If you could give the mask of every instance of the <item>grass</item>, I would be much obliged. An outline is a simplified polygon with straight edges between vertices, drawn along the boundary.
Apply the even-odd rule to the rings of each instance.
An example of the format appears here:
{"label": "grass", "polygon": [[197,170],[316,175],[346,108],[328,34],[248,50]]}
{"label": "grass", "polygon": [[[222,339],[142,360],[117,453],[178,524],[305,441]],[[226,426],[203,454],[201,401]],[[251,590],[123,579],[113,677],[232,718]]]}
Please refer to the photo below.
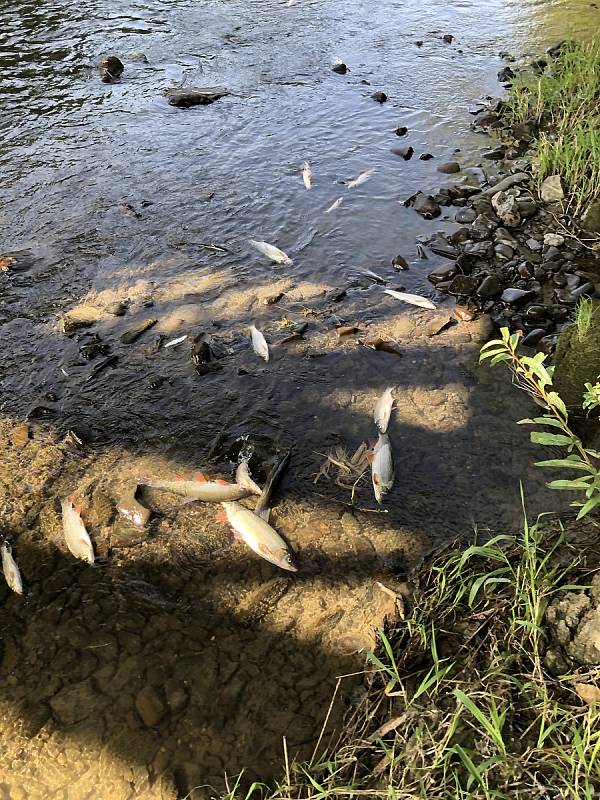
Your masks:
{"label": "grass", "polygon": [[548,604],[568,590],[584,589],[573,578],[582,574],[581,549],[569,545],[562,527],[541,518],[533,525],[526,521],[519,537],[499,535],[485,543],[450,549],[434,558],[420,573],[411,613],[393,628],[380,634],[380,648],[369,656],[363,699],[348,712],[347,724],[338,742],[307,764],[289,764],[286,751],[282,782],[272,790],[255,784],[248,793],[237,786],[226,795],[231,800],[266,797],[270,800],[328,800],[366,797],[384,800],[580,800],[600,797],[600,711],[598,705],[583,703],[577,691],[600,697],[594,682],[600,671],[552,676],[545,664],[549,643],[543,623]]}
{"label": "grass", "polygon": [[600,37],[585,43],[570,43],[562,49],[558,57],[540,77],[523,74],[514,79],[508,106],[508,114],[513,122],[533,122],[538,132],[534,147],[539,169],[539,182],[551,175],[560,174],[568,188],[570,210],[578,215],[589,202],[600,195]]}
{"label": "grass", "polygon": [[592,323],[594,312],[594,302],[589,298],[581,298],[576,307],[574,320],[577,331],[577,338],[580,343],[585,340],[590,329]]}

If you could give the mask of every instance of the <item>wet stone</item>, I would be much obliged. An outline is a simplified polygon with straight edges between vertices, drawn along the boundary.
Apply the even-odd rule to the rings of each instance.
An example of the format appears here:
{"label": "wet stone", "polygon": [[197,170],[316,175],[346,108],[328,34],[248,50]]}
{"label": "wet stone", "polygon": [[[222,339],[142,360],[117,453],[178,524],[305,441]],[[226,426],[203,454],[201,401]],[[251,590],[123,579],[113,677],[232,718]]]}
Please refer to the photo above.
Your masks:
{"label": "wet stone", "polygon": [[448,293],[455,295],[465,295],[470,296],[476,291],[479,282],[477,278],[471,276],[461,275],[456,275],[452,281],[448,289]]}
{"label": "wet stone", "polygon": [[340,62],[333,65],[332,70],[336,73],[341,75],[345,75],[348,71],[347,65],[343,62]]}
{"label": "wet stone", "polygon": [[546,306],[535,304],[528,307],[525,312],[527,317],[533,320],[541,321],[541,320],[545,319],[547,311]]}
{"label": "wet stone", "polygon": [[419,214],[426,219],[433,219],[441,215],[441,209],[439,205],[432,197],[421,192],[419,192],[415,198],[413,205],[414,210]]}
{"label": "wet stone", "polygon": [[464,247],[464,254],[470,256],[486,259],[492,258],[494,254],[494,247],[492,243],[488,241],[480,241],[476,242],[466,243]]}
{"label": "wet stone", "polygon": [[429,245],[430,249],[437,255],[447,258],[455,259],[458,255],[458,251],[455,246],[442,236],[431,238]]}
{"label": "wet stone", "polygon": [[457,305],[453,310],[453,314],[459,321],[464,322],[470,322],[475,318],[476,314],[476,309],[470,306],[466,305]]}
{"label": "wet stone", "polygon": [[397,136],[402,137],[408,134],[408,128],[405,126],[398,126],[400,127],[396,128],[395,133]]}
{"label": "wet stone", "polygon": [[442,282],[451,280],[456,274],[456,267],[451,267],[445,270],[437,270],[432,272],[428,274],[428,280],[435,284]]}
{"label": "wet stone", "polygon": [[455,161],[448,162],[444,162],[438,165],[437,171],[443,174],[454,174],[460,172],[461,168],[459,163]]}
{"label": "wet stone", "polygon": [[127,308],[126,304],[120,301],[115,301],[108,304],[105,309],[106,313],[119,317],[125,315]]}
{"label": "wet stone", "polygon": [[471,238],[480,241],[490,238],[498,225],[483,214],[479,214],[470,227]]}
{"label": "wet stone", "polygon": [[433,154],[429,153],[423,153],[419,156],[419,160],[426,161],[430,160],[434,158]]}
{"label": "wet stone", "polygon": [[493,298],[498,296],[501,293],[502,289],[500,282],[496,276],[490,275],[483,280],[477,289],[477,294],[483,299]]}
{"label": "wet stone", "polygon": [[517,288],[508,288],[503,291],[501,298],[502,301],[509,304],[518,304],[523,302],[535,293],[531,291]]}
{"label": "wet stone", "polygon": [[527,346],[533,346],[537,345],[540,340],[546,335],[547,331],[542,328],[534,328],[527,333],[521,340],[522,345]]}
{"label": "wet stone", "polygon": [[187,87],[183,88],[173,88],[165,90],[165,94],[169,104],[181,108],[187,108],[197,105],[208,105],[229,94],[228,90],[223,87],[202,88],[194,87]]}
{"label": "wet stone", "polygon": [[477,215],[476,211],[471,208],[467,208],[458,210],[455,216],[455,221],[460,224],[468,224],[472,222],[476,219]]}
{"label": "wet stone", "polygon": [[505,148],[500,146],[489,151],[483,152],[483,158],[490,160],[501,160],[505,158],[506,152]]}
{"label": "wet stone", "polygon": [[442,314],[434,317],[427,323],[426,330],[428,336],[431,337],[435,336],[439,334],[448,327],[453,320],[453,316],[450,314]]}
{"label": "wet stone", "polygon": [[399,156],[405,160],[410,160],[414,153],[414,149],[410,146],[399,148],[392,148],[391,152],[395,155]]}
{"label": "wet stone", "polygon": [[507,261],[513,258],[514,252],[513,248],[506,244],[502,242],[495,245],[494,250],[497,256],[498,257]]}
{"label": "wet stone", "polygon": [[157,319],[146,319],[133,326],[121,335],[120,339],[123,344],[130,344],[134,342],[147,330],[152,327],[157,323]]}
{"label": "wet stone", "polygon": [[528,248],[534,252],[541,252],[542,248],[542,243],[538,240],[534,238],[528,238],[525,243]]}
{"label": "wet stone", "polygon": [[388,98],[387,97],[385,93],[381,91],[378,91],[371,94],[371,98],[377,102],[382,103],[386,102]]}
{"label": "wet stone", "polygon": [[120,59],[114,56],[109,56],[101,59],[98,64],[98,68],[103,82],[108,83],[115,81],[121,76],[124,70],[124,66]]}
{"label": "wet stone", "polygon": [[401,255],[396,255],[392,261],[392,266],[396,269],[400,271],[409,269],[409,265],[405,258]]}
{"label": "wet stone", "polygon": [[155,688],[151,686],[146,686],[138,692],[135,702],[136,709],[144,724],[148,727],[153,727],[159,724],[166,713],[167,709]]}

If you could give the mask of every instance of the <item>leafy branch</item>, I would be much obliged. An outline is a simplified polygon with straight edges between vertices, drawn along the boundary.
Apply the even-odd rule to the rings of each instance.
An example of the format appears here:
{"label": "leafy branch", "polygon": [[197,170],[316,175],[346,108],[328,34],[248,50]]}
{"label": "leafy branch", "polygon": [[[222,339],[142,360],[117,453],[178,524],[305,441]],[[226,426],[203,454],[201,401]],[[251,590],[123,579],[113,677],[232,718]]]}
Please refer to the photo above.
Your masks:
{"label": "leafy branch", "polygon": [[[481,347],[480,362],[490,360],[490,364],[506,363],[512,374],[514,383],[529,394],[538,405],[545,409],[545,414],[531,419],[523,419],[517,423],[553,428],[557,433],[542,430],[532,431],[530,437],[532,442],[540,445],[566,447],[567,457],[536,462],[536,466],[580,471],[581,475],[573,479],[552,480],[547,484],[549,488],[572,491],[584,491],[586,502],[574,501],[570,504],[579,509],[577,519],[584,517],[600,503],[600,453],[584,446],[581,440],[570,428],[568,412],[564,402],[553,388],[552,381],[554,368],[545,365],[546,354],[538,353],[530,357],[517,353],[521,332],[511,334],[507,328],[501,328],[501,339],[492,340]],[[591,408],[600,396],[600,392],[593,393],[597,387],[586,386],[587,392],[584,398],[584,407]]]}

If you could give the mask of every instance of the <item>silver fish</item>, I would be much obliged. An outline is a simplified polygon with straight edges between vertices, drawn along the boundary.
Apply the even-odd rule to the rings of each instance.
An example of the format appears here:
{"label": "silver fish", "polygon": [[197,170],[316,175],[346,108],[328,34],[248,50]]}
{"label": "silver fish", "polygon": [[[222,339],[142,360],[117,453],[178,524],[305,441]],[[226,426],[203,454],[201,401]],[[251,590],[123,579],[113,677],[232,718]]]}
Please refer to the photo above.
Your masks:
{"label": "silver fish", "polygon": [[236,470],[236,483],[241,486],[247,488],[250,492],[259,496],[262,494],[262,489],[255,483],[250,474],[248,462],[247,460],[242,460],[239,464]]}
{"label": "silver fish", "polygon": [[275,246],[263,241],[259,241],[251,239],[248,242],[251,244],[264,255],[276,263],[284,264],[291,264],[292,261],[287,254]]}
{"label": "silver fish", "polygon": [[371,270],[362,270],[361,273],[362,274],[373,279],[376,282],[380,284],[385,284],[387,281],[375,272]]}
{"label": "silver fish", "polygon": [[215,502],[231,501],[245,498],[252,493],[250,489],[244,486],[222,480],[208,481],[202,473],[198,473],[193,480],[178,479],[174,480],[165,480],[144,478],[139,480],[137,484],[148,486],[152,488],[168,491],[193,500],[208,502]]}
{"label": "silver fish", "polygon": [[374,420],[380,432],[386,434],[390,418],[394,400],[392,393],[394,387],[388,387],[377,401],[374,410]]}
{"label": "silver fish", "polygon": [[312,187],[312,171],[309,163],[305,162],[303,166],[302,176],[305,187],[309,191]]}
{"label": "silver fish", "polygon": [[188,337],[188,335],[183,335],[164,344],[164,349],[170,348],[175,346],[185,341]]}
{"label": "silver fish", "polygon": [[389,437],[384,433],[380,433],[378,440],[373,450],[372,459],[372,480],[376,501],[381,504],[384,496],[392,488],[394,481],[394,471],[392,453]]}
{"label": "silver fish", "polygon": [[13,557],[11,548],[7,543],[3,543],[1,549],[2,566],[5,579],[10,589],[17,594],[22,595],[23,591],[22,581],[19,569]]}
{"label": "silver fish", "polygon": [[325,211],[324,213],[328,214],[333,211],[340,207],[342,203],[344,198],[340,197],[334,201]]}
{"label": "silver fish", "polygon": [[263,519],[250,510],[235,502],[223,502],[227,522],[234,530],[236,537],[243,541],[255,552],[264,559],[287,571],[296,572],[297,568],[292,564],[292,558],[285,542],[273,528]]}
{"label": "silver fish", "polygon": [[412,305],[418,306],[423,308],[435,310],[437,307],[432,301],[427,298],[417,295],[398,291],[390,289],[385,289],[384,292],[397,299]]}
{"label": "silver fish", "polygon": [[351,181],[347,184],[347,188],[351,189],[356,187],[362,184],[367,181],[372,174],[374,170],[369,170],[367,171],[363,171],[358,174],[356,178]]}
{"label": "silver fish", "polygon": [[269,349],[264,336],[253,324],[250,328],[252,346],[256,354],[267,362],[269,361]]}
{"label": "silver fish", "polygon": [[86,561],[92,565],[94,562],[94,553],[92,543],[82,520],[80,513],[80,509],[74,506],[71,498],[65,498],[61,501],[63,525],[63,530],[65,541],[70,552],[77,558]]}

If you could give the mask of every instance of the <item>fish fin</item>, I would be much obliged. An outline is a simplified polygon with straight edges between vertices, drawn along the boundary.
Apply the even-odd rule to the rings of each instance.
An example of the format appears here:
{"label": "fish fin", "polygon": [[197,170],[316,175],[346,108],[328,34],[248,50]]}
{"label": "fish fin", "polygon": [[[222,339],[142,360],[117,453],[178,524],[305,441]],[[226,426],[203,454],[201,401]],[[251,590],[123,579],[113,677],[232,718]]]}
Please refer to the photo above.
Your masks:
{"label": "fish fin", "polygon": [[374,459],[374,454],[372,450],[369,450],[365,455],[366,458],[369,464],[372,464]]}
{"label": "fish fin", "polygon": [[226,512],[223,510],[221,510],[217,512],[216,517],[216,521],[219,523],[224,524],[228,523],[228,518]]}
{"label": "fish fin", "polygon": [[194,480],[201,483],[206,483],[208,482],[206,477],[205,476],[202,472],[197,472],[194,477]]}
{"label": "fish fin", "polygon": [[240,533],[233,529],[233,532],[232,530],[234,540],[241,542],[243,542],[243,538]]}
{"label": "fish fin", "polygon": [[175,479],[178,481],[184,481],[185,479],[183,475],[179,473],[177,475],[176,473]]}
{"label": "fish fin", "polygon": [[74,504],[74,511],[81,516],[82,512],[82,510],[81,506],[75,506]]}
{"label": "fish fin", "polygon": [[230,486],[231,484],[227,480],[221,479],[216,479],[214,482],[217,484],[226,486]]}
{"label": "fish fin", "polygon": [[265,508],[258,512],[257,515],[258,516],[268,523],[269,522],[271,509],[269,508]]}
{"label": "fish fin", "polygon": [[272,551],[270,549],[266,544],[262,543],[259,547],[260,551],[265,555],[272,555]]}

